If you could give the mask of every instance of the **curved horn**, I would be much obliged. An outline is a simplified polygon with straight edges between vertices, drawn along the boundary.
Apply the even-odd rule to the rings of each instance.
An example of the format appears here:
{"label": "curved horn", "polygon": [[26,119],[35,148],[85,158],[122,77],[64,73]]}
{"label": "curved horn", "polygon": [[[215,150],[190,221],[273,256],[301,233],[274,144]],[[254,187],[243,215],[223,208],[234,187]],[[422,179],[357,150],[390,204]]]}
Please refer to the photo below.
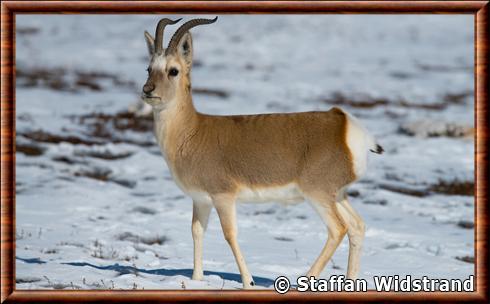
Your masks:
{"label": "curved horn", "polygon": [[178,19],[174,21],[170,19],[166,18],[162,18],[159,22],[156,29],[155,36],[155,53],[161,53],[163,49],[163,39],[164,29],[167,25],[171,25],[176,23],[180,21],[182,18]]}
{"label": "curved horn", "polygon": [[215,22],[219,18],[217,17],[213,18],[215,19],[202,19],[204,18],[194,19],[189,21],[185,23],[175,32],[170,41],[166,50],[165,55],[168,55],[172,53],[176,50],[178,44],[183,35],[192,28],[199,25],[211,24]]}

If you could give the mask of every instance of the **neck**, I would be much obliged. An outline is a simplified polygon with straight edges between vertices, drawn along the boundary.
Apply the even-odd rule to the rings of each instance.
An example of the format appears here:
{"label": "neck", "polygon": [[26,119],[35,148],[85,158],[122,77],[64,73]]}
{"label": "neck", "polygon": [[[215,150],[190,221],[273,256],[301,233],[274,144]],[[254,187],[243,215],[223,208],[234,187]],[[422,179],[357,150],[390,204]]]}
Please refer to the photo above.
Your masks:
{"label": "neck", "polygon": [[159,108],[153,107],[154,120],[155,126],[155,134],[163,154],[167,159],[168,153],[167,148],[173,146],[178,146],[180,141],[187,137],[186,134],[192,132],[196,128],[199,114],[196,110],[193,104],[191,94],[186,94],[180,98],[177,96],[174,101],[169,102],[167,107]]}
{"label": "neck", "polygon": [[153,112],[154,116],[168,115],[177,116],[185,116],[190,117],[194,116],[198,114],[195,108],[192,100],[192,96],[189,94],[185,94],[181,97],[177,96],[172,100],[165,105],[157,105],[152,107]]}

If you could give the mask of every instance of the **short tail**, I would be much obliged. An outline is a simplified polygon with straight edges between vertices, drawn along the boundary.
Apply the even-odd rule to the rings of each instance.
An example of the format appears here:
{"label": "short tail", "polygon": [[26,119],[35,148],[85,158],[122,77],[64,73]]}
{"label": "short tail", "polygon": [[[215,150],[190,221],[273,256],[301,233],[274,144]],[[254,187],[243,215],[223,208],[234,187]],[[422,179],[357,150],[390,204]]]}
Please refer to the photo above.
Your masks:
{"label": "short tail", "polygon": [[346,112],[343,113],[346,113],[353,127],[348,140],[348,144],[352,153],[352,150],[358,151],[358,158],[366,156],[367,150],[377,154],[382,154],[384,151],[383,146],[379,145],[373,135],[369,133],[355,117]]}
{"label": "short tail", "polygon": [[382,154],[384,151],[383,147],[376,143],[375,149],[370,149],[371,152],[378,154]]}
{"label": "short tail", "polygon": [[362,125],[356,118],[346,112],[345,112],[348,118],[347,131],[346,142],[351,154],[355,176],[358,177],[362,176],[366,172],[367,166],[367,158],[368,151],[380,154],[384,151],[382,147],[378,144],[375,138]]}
{"label": "short tail", "polygon": [[377,143],[376,139],[365,129],[364,130],[365,134],[366,132],[366,138],[368,142],[368,147],[369,151],[370,151],[377,154],[382,154],[384,151],[383,147]]}

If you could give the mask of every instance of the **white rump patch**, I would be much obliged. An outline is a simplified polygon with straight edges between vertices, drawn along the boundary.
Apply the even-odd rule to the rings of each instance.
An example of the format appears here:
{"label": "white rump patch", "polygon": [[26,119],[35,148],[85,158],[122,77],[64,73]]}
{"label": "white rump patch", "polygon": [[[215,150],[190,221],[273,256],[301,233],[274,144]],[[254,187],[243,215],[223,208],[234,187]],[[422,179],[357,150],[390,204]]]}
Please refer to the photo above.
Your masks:
{"label": "white rump patch", "polygon": [[346,134],[347,146],[349,147],[353,160],[353,164],[354,172],[357,178],[359,178],[366,172],[367,166],[367,155],[370,149],[376,149],[376,144],[374,139],[358,120],[350,114],[344,111],[347,116],[347,136]]}

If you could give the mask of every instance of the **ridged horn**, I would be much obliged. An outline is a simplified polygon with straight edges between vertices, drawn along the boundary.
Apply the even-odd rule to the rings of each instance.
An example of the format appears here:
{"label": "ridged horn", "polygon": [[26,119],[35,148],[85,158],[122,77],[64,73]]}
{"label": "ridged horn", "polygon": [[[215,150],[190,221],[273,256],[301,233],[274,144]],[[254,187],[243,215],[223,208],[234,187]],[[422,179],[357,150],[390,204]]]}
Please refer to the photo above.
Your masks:
{"label": "ridged horn", "polygon": [[163,42],[164,28],[168,25],[176,24],[178,22],[183,18],[180,18],[174,21],[170,19],[166,18],[162,18],[158,23],[155,34],[155,53],[161,53],[163,49]]}
{"label": "ridged horn", "polygon": [[213,18],[215,19],[202,19],[204,18],[193,19],[183,24],[174,34],[171,39],[165,52],[165,55],[168,55],[176,51],[177,46],[180,40],[187,31],[188,31],[192,28],[199,25],[211,24],[217,21],[218,17]]}

